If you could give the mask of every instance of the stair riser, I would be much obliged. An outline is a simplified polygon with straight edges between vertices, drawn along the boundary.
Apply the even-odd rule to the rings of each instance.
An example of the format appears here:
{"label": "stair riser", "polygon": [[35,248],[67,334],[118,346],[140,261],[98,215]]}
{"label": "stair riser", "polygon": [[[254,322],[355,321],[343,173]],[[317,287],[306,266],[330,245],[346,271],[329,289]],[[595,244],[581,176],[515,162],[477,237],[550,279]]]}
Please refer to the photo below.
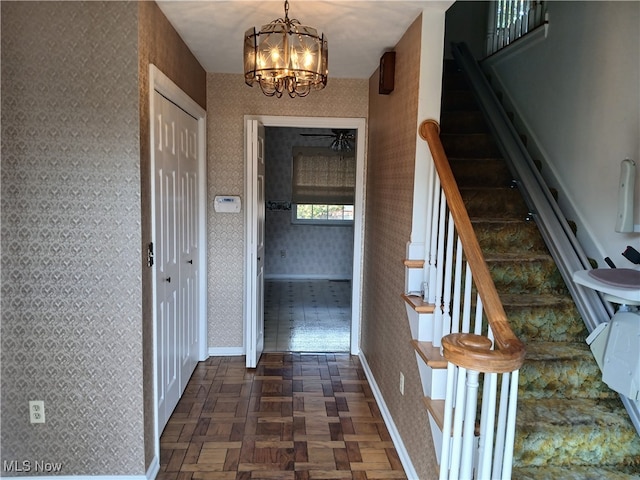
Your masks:
{"label": "stair riser", "polygon": [[617,394],[605,384],[597,379],[600,375],[600,371],[595,362],[588,360],[575,359],[575,360],[564,359],[544,362],[540,361],[526,361],[520,371],[519,398],[564,398],[568,399],[583,398],[601,399],[606,398],[617,398]]}
{"label": "stair riser", "polygon": [[477,134],[458,135],[452,134],[442,134],[441,139],[444,149],[448,157],[455,158],[455,157],[476,158],[484,158],[499,157],[501,154],[492,136],[488,134]]}
{"label": "stair riser", "polygon": [[488,260],[487,264],[495,284],[498,291],[511,294],[568,294],[567,289],[551,257],[547,261],[542,260],[526,261],[521,260],[507,261],[496,261]]}
{"label": "stair riser", "polygon": [[424,396],[428,397],[433,400],[444,399],[446,394],[446,379],[447,373],[446,369],[434,369],[425,364],[421,358],[416,352],[416,358],[418,365]]}
{"label": "stair riser", "polygon": [[544,253],[548,252],[547,248],[537,229],[537,226],[532,222],[511,222],[507,223],[485,222],[474,222],[474,230],[483,252],[488,253],[495,252],[510,253],[514,253],[522,251],[540,253]]}
{"label": "stair riser", "polygon": [[496,219],[500,218],[511,219],[526,219],[529,212],[517,189],[501,189],[491,190],[470,189],[462,188],[461,193],[465,205],[471,218],[491,218]]}
{"label": "stair riser", "polygon": [[512,478],[520,480],[554,480],[558,479],[567,480],[638,480],[638,467],[621,465],[607,467],[585,466],[580,466],[572,465],[570,469],[566,467],[551,466],[531,467],[517,467],[513,469]]}
{"label": "stair riser", "polygon": [[447,90],[443,91],[442,100],[442,110],[445,111],[468,110],[477,110],[477,104],[473,95],[470,91],[460,90]]}
{"label": "stair riser", "polygon": [[469,90],[469,86],[463,73],[456,67],[455,69],[449,70],[445,70],[444,75],[443,81],[446,89],[451,91],[456,90]]}
{"label": "stair riser", "polygon": [[454,175],[458,183],[459,187],[486,187],[490,186],[501,187],[509,187],[512,181],[512,176],[502,159],[450,159],[450,164]]}
{"label": "stair riser", "polygon": [[526,344],[532,341],[575,342],[581,342],[585,340],[588,334],[580,317],[577,313],[573,305],[545,306],[538,307],[532,306],[515,306],[503,305],[512,329],[522,341]]}
{"label": "stair riser", "polygon": [[441,117],[441,128],[443,132],[460,134],[461,133],[487,133],[489,130],[480,111],[443,111]]}

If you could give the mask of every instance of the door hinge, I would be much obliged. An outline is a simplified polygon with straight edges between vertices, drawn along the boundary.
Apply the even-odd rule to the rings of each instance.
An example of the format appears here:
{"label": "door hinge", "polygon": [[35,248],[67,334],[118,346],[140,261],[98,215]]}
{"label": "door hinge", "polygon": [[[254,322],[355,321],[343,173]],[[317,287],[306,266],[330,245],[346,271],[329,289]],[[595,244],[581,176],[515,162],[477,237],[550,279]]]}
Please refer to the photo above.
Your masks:
{"label": "door hinge", "polygon": [[151,268],[154,264],[154,249],[153,242],[148,243],[147,252],[147,266]]}

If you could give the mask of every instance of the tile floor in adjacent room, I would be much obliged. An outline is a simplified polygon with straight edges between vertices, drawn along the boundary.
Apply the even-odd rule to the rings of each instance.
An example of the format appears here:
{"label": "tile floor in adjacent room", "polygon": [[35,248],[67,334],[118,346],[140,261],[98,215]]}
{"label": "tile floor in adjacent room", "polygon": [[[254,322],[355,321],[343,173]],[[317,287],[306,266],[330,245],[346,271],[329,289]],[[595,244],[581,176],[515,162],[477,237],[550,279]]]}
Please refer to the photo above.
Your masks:
{"label": "tile floor in adjacent room", "polygon": [[264,353],[256,369],[246,369],[244,356],[232,357],[213,357],[199,363],[163,433],[160,442],[160,471],[156,480],[292,480],[337,479],[342,480],[407,479],[358,357],[342,354]]}
{"label": "tile floor in adjacent room", "polygon": [[351,308],[351,282],[339,280],[267,280],[265,284],[264,311],[265,333],[264,352],[348,352],[350,348]]}

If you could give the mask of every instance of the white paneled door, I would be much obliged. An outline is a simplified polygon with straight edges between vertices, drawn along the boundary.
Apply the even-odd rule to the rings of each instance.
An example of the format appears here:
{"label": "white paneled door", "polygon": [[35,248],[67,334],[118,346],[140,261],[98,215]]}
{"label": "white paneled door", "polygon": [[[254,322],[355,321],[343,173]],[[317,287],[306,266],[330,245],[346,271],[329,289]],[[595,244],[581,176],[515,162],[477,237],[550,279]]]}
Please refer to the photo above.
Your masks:
{"label": "white paneled door", "polygon": [[158,93],[154,91],[154,147],[155,256],[156,357],[158,420],[158,428],[161,432],[172,413],[197,363],[199,346],[198,311],[199,302],[198,291],[199,258],[198,253],[198,124],[197,120]]}
{"label": "white paneled door", "polygon": [[246,367],[255,368],[264,348],[264,276],[265,246],[264,242],[265,234],[265,130],[263,125],[255,120],[248,120],[247,125],[247,156],[248,168],[252,168],[252,175],[248,175],[256,181],[249,188],[256,189],[249,197],[254,199],[251,205],[247,204],[247,212],[250,231],[251,252],[248,256],[249,293],[250,325],[247,332],[246,345]]}

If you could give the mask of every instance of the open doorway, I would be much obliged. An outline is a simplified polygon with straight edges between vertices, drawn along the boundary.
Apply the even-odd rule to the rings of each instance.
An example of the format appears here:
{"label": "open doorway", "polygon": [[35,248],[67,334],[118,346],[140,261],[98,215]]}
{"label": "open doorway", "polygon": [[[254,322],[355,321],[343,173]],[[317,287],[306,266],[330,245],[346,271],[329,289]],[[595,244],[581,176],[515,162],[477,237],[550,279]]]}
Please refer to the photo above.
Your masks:
{"label": "open doorway", "polygon": [[247,367],[252,368],[256,365],[264,346],[264,319],[262,313],[263,298],[263,290],[256,288],[255,279],[260,277],[257,266],[262,265],[261,256],[256,250],[258,244],[255,238],[255,232],[261,230],[260,218],[264,218],[264,202],[258,202],[261,182],[255,166],[260,163],[254,153],[260,151],[261,137],[255,133],[264,127],[292,127],[301,128],[352,129],[358,132],[355,139],[356,157],[356,181],[353,217],[353,253],[351,283],[351,312],[349,349],[351,354],[359,354],[362,271],[363,243],[364,195],[364,174],[365,130],[366,122],[364,118],[312,117],[245,116],[246,160],[245,212],[246,224],[245,253],[246,266],[245,273],[245,349]]}
{"label": "open doorway", "polygon": [[354,255],[354,199],[357,130],[353,129],[325,129],[290,127],[265,127],[265,189],[266,211],[265,215],[264,314],[264,352],[350,352],[353,261]]}

